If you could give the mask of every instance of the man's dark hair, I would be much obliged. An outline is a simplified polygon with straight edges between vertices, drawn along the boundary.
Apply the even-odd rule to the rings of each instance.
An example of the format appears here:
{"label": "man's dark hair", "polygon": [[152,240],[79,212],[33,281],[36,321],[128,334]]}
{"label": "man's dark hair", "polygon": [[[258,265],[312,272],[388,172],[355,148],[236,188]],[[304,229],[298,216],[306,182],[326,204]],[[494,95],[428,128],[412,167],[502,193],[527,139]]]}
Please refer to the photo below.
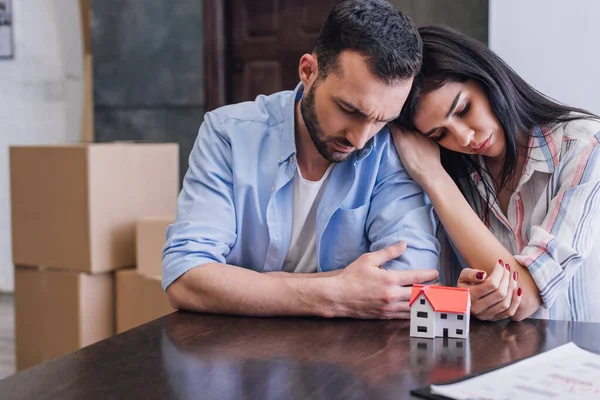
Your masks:
{"label": "man's dark hair", "polygon": [[419,71],[422,61],[422,43],[417,29],[407,16],[384,0],[349,0],[338,5],[331,11],[316,40],[314,51],[317,57],[319,68],[319,78],[325,79],[329,73],[334,72],[339,68],[339,54],[346,49],[356,51],[365,57],[366,64],[373,75],[387,83],[409,79]]}

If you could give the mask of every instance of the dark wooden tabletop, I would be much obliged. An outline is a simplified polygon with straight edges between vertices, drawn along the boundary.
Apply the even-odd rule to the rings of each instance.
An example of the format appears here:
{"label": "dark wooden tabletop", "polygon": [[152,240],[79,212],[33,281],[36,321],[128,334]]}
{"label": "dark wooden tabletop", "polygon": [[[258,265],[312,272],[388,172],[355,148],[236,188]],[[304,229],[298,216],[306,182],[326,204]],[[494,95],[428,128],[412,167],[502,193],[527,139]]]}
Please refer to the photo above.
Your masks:
{"label": "dark wooden tabletop", "polygon": [[600,352],[600,324],[536,320],[528,320],[518,323],[484,323],[473,320],[469,340],[417,339],[409,338],[409,323],[405,321],[382,321],[332,320],[300,318],[250,318],[184,313],[173,314],[65,356],[27,370],[0,381],[0,398],[5,399],[268,399],[410,399],[409,390],[431,383],[437,383],[482,371],[545,351],[570,341],[590,350]]}

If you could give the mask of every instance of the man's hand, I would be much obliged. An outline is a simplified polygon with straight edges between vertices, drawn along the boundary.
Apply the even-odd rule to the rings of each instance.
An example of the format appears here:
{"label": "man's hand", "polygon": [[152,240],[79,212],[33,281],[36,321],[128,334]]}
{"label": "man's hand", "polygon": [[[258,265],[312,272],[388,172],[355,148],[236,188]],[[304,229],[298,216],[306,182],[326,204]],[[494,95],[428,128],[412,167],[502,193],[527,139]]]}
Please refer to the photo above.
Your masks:
{"label": "man's hand", "polygon": [[522,291],[518,284],[518,272],[510,270],[510,266],[499,260],[493,272],[486,278],[484,271],[466,268],[461,273],[458,282],[457,287],[464,287],[469,288],[471,297],[471,313],[481,320],[501,320],[513,316],[518,308],[521,300]]}
{"label": "man's hand", "polygon": [[406,248],[406,242],[401,242],[395,245],[373,252],[364,254],[334,277],[331,277],[333,290],[331,298],[333,311],[332,316],[342,316],[356,318],[390,319],[409,318],[410,314],[409,304],[411,285],[436,280],[439,274],[437,270],[421,270],[399,271],[387,270],[381,267],[384,263],[400,256]]}

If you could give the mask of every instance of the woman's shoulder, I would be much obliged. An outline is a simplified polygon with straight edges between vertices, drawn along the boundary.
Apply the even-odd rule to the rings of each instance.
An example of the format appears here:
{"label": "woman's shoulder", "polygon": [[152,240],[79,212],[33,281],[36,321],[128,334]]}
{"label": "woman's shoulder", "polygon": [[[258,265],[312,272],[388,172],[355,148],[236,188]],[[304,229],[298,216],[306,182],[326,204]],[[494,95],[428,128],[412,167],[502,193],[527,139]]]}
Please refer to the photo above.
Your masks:
{"label": "woman's shoulder", "polygon": [[600,119],[597,118],[585,117],[580,114],[571,114],[575,117],[581,117],[568,121],[559,123],[556,127],[560,134],[562,135],[563,141],[575,141],[589,143],[590,139],[595,138],[600,139]]}

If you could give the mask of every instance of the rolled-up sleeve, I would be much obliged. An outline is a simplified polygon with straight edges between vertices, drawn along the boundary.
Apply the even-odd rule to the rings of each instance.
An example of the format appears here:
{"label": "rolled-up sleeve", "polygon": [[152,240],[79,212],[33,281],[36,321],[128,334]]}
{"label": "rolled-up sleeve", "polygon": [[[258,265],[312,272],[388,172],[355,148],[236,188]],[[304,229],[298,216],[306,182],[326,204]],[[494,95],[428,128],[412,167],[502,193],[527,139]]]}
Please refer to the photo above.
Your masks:
{"label": "rolled-up sleeve", "polygon": [[557,166],[548,187],[557,189],[552,191],[553,195],[547,203],[547,213],[542,223],[531,227],[529,241],[520,254],[515,256],[516,260],[528,269],[540,291],[541,297],[546,308],[552,307],[558,296],[562,294],[568,289],[569,283],[586,258],[593,246],[597,244],[599,230],[597,226],[600,216],[600,146],[596,134],[588,143],[580,142],[564,156]]}
{"label": "rolled-up sleeve", "polygon": [[167,238],[163,251],[162,283],[165,290],[179,277],[194,267],[213,262],[224,263],[227,256],[236,239],[236,225],[231,166],[231,145],[222,131],[222,125],[215,114],[207,113],[200,129],[189,159],[189,168],[184,178],[183,187],[178,200],[178,210],[175,222],[167,230]]}
{"label": "rolled-up sleeve", "polygon": [[371,246],[370,250],[375,251],[402,241],[407,243],[406,249],[400,257],[385,264],[385,268],[397,270],[422,269],[439,269],[440,244],[435,235],[436,222],[431,204],[422,188],[413,181],[402,165],[397,155],[395,148],[390,147],[387,153],[379,173],[377,183],[372,194],[370,210],[367,220],[367,230]]}

